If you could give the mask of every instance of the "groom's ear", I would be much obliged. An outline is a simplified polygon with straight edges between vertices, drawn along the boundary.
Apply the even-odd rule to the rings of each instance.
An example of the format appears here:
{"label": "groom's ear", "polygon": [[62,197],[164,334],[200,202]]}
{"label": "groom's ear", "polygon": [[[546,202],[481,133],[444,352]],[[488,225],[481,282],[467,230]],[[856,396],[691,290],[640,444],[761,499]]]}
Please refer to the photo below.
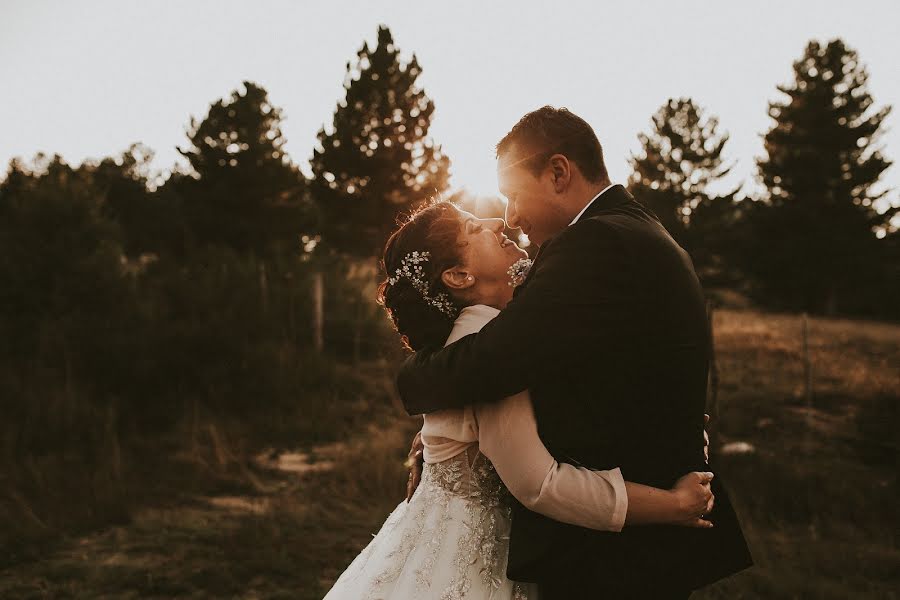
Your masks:
{"label": "groom's ear", "polygon": [[441,275],[441,280],[448,289],[455,290],[463,290],[468,288],[475,284],[474,277],[469,272],[462,268],[457,266],[445,270]]}
{"label": "groom's ear", "polygon": [[567,157],[561,154],[553,154],[549,160],[549,166],[551,174],[552,182],[555,192],[560,193],[565,192],[569,185],[571,178],[571,165]]}

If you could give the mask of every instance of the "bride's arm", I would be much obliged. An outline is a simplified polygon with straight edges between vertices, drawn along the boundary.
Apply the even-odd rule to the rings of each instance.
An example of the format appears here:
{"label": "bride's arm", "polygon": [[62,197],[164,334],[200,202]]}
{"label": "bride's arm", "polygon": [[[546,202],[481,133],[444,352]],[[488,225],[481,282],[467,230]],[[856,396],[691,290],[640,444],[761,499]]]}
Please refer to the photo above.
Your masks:
{"label": "bride's arm", "polygon": [[620,531],[624,525],[659,523],[707,527],[707,522],[696,517],[711,510],[711,498],[707,499],[708,486],[701,474],[689,474],[672,490],[664,490],[624,481],[620,469],[597,471],[556,461],[539,438],[530,397],[526,391],[493,404],[477,405],[474,409],[478,424],[480,451],[489,458],[508,489],[525,507],[555,520],[597,530]]}

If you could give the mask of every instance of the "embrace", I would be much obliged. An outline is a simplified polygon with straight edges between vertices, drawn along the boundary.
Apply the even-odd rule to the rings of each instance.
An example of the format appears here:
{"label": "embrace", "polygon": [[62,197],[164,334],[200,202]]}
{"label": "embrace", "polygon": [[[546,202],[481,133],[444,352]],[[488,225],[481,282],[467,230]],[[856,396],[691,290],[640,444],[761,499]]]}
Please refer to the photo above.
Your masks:
{"label": "embrace", "polygon": [[[446,202],[432,202],[411,215],[387,241],[383,259],[386,276],[378,296],[412,354],[400,372],[397,387],[410,415],[425,414],[411,451],[414,462],[423,447],[421,479],[414,463],[408,497],[392,512],[376,536],[341,575],[325,599],[640,599],[687,598],[692,591],[751,566],[751,556],[719,475],[707,472],[704,413],[711,342],[702,290],[688,255],[674,242],[654,214],[608,178],[600,143],[590,125],[567,110],[545,107],[525,115],[496,146],[499,190],[508,200],[506,219],[479,219]],[[504,232],[505,226],[521,228],[540,249],[533,262]]]}

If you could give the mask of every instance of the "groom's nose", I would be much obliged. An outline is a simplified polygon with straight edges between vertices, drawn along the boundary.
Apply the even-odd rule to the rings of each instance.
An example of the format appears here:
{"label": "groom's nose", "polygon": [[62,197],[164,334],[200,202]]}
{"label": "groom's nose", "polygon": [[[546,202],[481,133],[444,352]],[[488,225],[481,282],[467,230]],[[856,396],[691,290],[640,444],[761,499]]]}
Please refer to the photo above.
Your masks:
{"label": "groom's nose", "polygon": [[501,218],[491,218],[486,220],[486,226],[497,234],[505,230],[505,221]]}

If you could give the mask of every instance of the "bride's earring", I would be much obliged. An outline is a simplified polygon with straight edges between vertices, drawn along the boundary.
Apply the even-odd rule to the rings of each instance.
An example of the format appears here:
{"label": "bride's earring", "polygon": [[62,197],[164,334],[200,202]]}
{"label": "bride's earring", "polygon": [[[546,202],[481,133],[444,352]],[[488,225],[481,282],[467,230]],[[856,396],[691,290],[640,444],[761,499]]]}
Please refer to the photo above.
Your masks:
{"label": "bride's earring", "polygon": [[466,277],[467,281],[472,281],[474,280],[473,276],[470,275]]}

